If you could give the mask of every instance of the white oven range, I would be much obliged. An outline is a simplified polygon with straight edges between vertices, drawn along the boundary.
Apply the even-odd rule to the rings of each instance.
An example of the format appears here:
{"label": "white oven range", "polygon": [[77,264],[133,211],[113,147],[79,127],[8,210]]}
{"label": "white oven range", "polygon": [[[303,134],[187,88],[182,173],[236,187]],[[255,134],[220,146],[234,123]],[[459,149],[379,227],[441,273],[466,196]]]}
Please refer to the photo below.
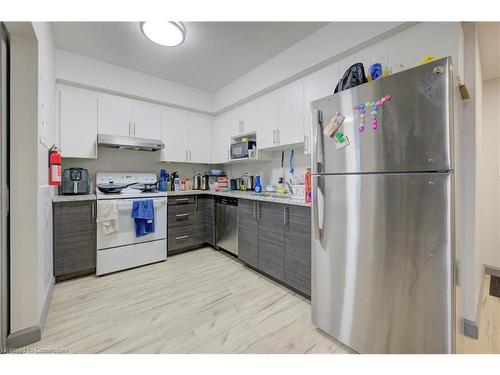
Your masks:
{"label": "white oven range", "polygon": [[[134,182],[139,183],[123,190],[119,193],[106,194],[101,192],[97,189],[97,211],[104,201],[114,201],[118,212],[118,230],[114,232],[105,234],[98,222],[97,229],[97,241],[96,274],[100,276],[109,273],[166,260],[167,256],[167,197],[165,192],[154,191],[150,192],[141,192],[140,188],[149,183],[154,183],[157,179],[155,173],[148,173],[98,172],[96,176],[96,185],[102,185],[111,183],[124,185]],[[136,237],[134,220],[131,216],[133,201],[146,199],[152,199],[154,204],[155,232]]]}

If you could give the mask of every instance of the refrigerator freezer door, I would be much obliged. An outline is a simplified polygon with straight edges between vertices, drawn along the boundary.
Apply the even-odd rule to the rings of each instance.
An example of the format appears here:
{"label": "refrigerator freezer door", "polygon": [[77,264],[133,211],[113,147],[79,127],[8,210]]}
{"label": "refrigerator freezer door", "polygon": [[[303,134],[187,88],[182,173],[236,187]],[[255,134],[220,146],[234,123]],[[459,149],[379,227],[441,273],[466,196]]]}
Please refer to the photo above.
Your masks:
{"label": "refrigerator freezer door", "polygon": [[[319,180],[324,180],[324,216],[322,237],[317,234],[313,240],[312,269],[312,319],[316,326],[360,353],[449,353],[454,351],[453,285],[452,202],[451,196],[453,173],[416,173],[411,174],[376,174],[315,176],[313,187],[315,195]],[[313,206],[315,212],[319,206]]]}
{"label": "refrigerator freezer door", "polygon": [[[312,104],[316,114],[315,119],[321,111],[322,123],[313,124],[313,135],[315,142],[313,148],[313,174],[328,173],[398,172],[417,171],[444,171],[453,170],[450,147],[452,137],[451,58],[445,58],[369,83],[365,84],[319,100]],[[391,100],[383,104],[377,111],[378,128],[373,130],[370,124],[372,107],[365,110],[366,124],[364,131],[359,132],[360,111],[352,108],[357,104],[368,102],[372,103],[386,95],[391,95]],[[339,130],[347,136],[349,145],[337,150],[334,140],[324,135],[323,130],[338,111],[346,118]]]}

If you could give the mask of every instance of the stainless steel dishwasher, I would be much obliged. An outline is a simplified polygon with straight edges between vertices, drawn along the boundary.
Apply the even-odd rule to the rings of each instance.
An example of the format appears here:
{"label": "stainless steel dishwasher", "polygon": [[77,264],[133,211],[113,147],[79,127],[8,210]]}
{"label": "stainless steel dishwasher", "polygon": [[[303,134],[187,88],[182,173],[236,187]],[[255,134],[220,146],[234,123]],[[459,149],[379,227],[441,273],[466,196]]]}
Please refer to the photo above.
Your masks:
{"label": "stainless steel dishwasher", "polygon": [[235,255],[238,255],[238,199],[229,197],[221,197],[215,196],[215,218],[216,240],[216,246],[225,250]]}

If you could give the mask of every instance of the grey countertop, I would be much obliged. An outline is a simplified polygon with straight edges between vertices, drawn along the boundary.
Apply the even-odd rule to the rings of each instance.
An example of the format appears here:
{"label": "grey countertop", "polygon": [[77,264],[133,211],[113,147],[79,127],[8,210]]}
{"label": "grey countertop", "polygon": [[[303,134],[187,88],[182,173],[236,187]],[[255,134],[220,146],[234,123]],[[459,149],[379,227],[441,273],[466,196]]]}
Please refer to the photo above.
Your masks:
{"label": "grey countertop", "polygon": [[81,195],[55,195],[52,200],[54,203],[59,202],[66,202],[83,201],[96,200],[96,195],[93,193],[89,194]]}
{"label": "grey countertop", "polygon": [[[171,192],[171,191],[167,192],[167,196],[204,195],[221,196],[235,197],[235,198],[269,202],[300,206],[309,207],[310,205],[306,204],[305,200],[298,199],[287,197],[281,197],[274,193],[270,195],[266,195],[266,193],[258,194],[253,192],[235,191],[223,191],[219,192],[211,191],[190,190],[186,191]],[[83,201],[96,200],[95,192],[90,194],[82,195],[57,195],[53,197],[52,202],[68,202]]]}
{"label": "grey countertop", "polygon": [[292,198],[288,197],[281,197],[274,193],[270,195],[266,195],[266,193],[257,194],[253,192],[239,191],[224,191],[218,192],[212,191],[188,190],[190,191],[167,192],[167,196],[199,195],[227,196],[242,199],[254,200],[293,205],[308,207],[311,205],[306,204],[305,200]]}

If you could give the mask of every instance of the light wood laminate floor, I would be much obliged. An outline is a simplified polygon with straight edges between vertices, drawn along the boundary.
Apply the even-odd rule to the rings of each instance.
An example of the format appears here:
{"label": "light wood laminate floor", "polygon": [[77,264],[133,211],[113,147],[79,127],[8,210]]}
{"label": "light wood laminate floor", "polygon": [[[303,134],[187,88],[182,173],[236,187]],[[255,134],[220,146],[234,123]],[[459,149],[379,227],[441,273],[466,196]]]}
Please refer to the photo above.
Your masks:
{"label": "light wood laminate floor", "polygon": [[167,261],[97,278],[93,276],[56,284],[49,308],[46,324],[42,332],[42,340],[30,347],[49,349],[65,349],[72,353],[346,353],[347,349],[315,328],[311,322],[311,309],[309,301],[276,284],[226,255],[209,248],[169,257]]}

